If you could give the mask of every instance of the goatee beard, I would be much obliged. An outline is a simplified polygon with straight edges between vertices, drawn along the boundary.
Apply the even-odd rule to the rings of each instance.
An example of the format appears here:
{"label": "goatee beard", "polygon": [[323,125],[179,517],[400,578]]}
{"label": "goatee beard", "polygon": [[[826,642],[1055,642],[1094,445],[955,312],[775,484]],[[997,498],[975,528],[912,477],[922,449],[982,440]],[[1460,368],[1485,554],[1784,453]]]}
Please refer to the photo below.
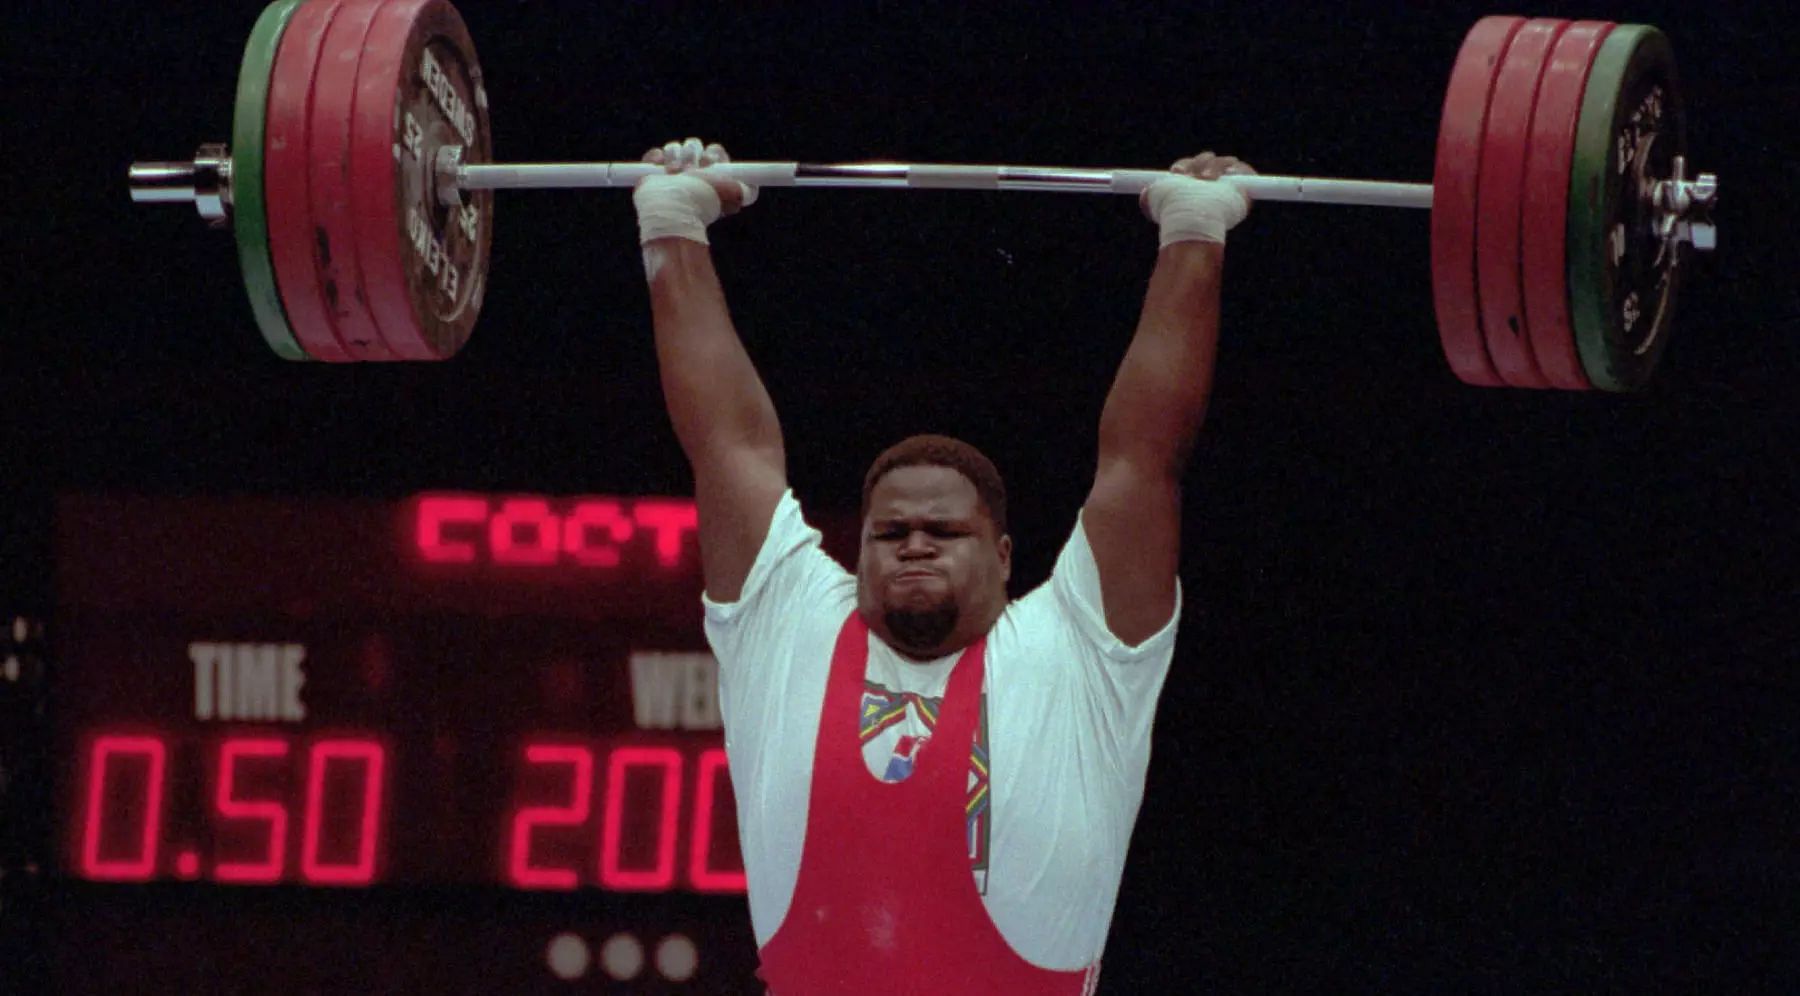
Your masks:
{"label": "goatee beard", "polygon": [[948,602],[932,608],[920,610],[888,608],[883,617],[889,632],[901,649],[922,653],[926,653],[940,646],[954,630],[959,616],[958,608],[954,602]]}

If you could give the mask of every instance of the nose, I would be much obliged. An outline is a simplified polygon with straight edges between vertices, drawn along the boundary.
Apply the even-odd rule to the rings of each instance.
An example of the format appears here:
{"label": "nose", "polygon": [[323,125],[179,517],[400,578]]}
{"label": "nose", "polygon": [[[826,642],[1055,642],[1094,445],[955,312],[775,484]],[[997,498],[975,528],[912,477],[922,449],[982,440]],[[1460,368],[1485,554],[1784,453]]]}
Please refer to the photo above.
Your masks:
{"label": "nose", "polygon": [[909,560],[918,559],[935,555],[935,546],[931,541],[929,536],[922,530],[914,530],[907,533],[897,549],[897,554],[901,560]]}

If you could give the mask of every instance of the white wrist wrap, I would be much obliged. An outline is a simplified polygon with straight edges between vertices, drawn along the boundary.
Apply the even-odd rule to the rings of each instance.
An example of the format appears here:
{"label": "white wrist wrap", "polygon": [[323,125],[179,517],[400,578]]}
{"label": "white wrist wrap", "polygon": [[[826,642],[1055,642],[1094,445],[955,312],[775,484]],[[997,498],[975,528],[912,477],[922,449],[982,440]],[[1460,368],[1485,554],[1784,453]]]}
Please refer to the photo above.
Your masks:
{"label": "white wrist wrap", "polygon": [[1251,207],[1248,198],[1229,183],[1203,180],[1179,174],[1172,174],[1153,183],[1146,192],[1146,204],[1149,214],[1160,226],[1160,249],[1181,241],[1202,241],[1224,244],[1227,231],[1246,218]]}
{"label": "white wrist wrap", "polygon": [[641,246],[657,238],[676,237],[707,245],[706,226],[721,216],[722,208],[717,192],[708,182],[696,176],[685,174],[662,174],[649,176],[635,189],[633,197],[639,223]]}

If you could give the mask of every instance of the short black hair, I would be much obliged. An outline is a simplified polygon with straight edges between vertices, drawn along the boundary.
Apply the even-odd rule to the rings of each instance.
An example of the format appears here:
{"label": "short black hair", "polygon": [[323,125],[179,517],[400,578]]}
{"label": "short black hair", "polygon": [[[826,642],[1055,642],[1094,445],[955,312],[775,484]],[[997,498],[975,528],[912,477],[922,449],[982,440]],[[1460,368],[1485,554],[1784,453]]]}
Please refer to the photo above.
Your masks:
{"label": "short black hair", "polygon": [[991,460],[973,445],[950,436],[923,434],[909,437],[890,447],[877,457],[866,474],[862,492],[861,515],[867,519],[873,488],[888,472],[901,467],[922,465],[946,467],[958,471],[973,484],[995,528],[996,536],[1005,535],[1007,526],[1006,493],[1002,477]]}

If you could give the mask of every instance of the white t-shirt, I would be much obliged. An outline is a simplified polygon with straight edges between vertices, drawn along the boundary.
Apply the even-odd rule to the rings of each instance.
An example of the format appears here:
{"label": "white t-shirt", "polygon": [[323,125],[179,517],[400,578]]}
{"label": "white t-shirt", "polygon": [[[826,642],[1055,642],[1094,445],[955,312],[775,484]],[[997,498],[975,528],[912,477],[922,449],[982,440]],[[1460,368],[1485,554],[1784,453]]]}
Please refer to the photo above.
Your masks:
{"label": "white t-shirt", "polygon": [[[1079,519],[1047,582],[1007,606],[988,637],[981,718],[970,767],[970,863],[988,915],[1017,954],[1039,967],[1065,971],[1087,967],[1102,954],[1148,766],[1155,703],[1171,663],[1180,606],[1157,634],[1131,648],[1105,627],[1097,567]],[[782,497],[738,601],[721,604],[704,597],[706,634],[720,665],[720,697],[729,767],[736,796],[753,931],[759,948],[774,936],[790,906],[802,856],[820,717],[835,641],[856,600],[856,578],[825,553],[790,490]],[[872,632],[862,707],[865,760],[873,774],[891,781],[908,775],[920,739],[929,735],[957,653],[923,665],[903,659]]]}

